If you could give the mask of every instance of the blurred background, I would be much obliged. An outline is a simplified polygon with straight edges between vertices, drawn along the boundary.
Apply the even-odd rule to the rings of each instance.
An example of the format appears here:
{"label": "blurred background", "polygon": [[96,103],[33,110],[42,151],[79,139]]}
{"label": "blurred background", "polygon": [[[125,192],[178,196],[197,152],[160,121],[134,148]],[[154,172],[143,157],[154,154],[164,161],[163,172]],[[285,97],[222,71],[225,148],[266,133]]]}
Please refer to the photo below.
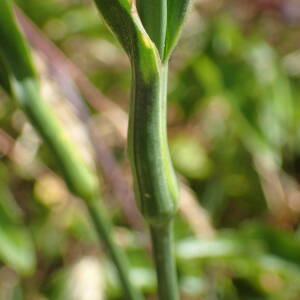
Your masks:
{"label": "blurred background", "polygon": [[[173,161],[181,182],[182,199],[175,226],[176,236],[176,256],[183,300],[300,300],[300,294],[300,5],[300,1],[293,0],[194,0],[182,37],[170,63],[169,102],[169,140]],[[126,146],[127,123],[130,86],[130,73],[128,60],[119,45],[99,17],[97,10],[90,0],[16,0],[18,19],[33,49],[36,66],[39,70],[44,98],[50,103],[72,138],[78,145],[86,162],[99,171],[103,189],[103,200],[111,213],[115,226],[115,237],[118,245],[126,251],[132,265],[131,276],[148,299],[155,299],[155,276],[151,260],[148,234],[134,203]],[[40,140],[22,112],[5,91],[5,80],[0,91],[0,299],[17,300],[80,300],[123,299],[114,268],[109,259],[99,245],[82,203],[68,192],[50,152]]]}

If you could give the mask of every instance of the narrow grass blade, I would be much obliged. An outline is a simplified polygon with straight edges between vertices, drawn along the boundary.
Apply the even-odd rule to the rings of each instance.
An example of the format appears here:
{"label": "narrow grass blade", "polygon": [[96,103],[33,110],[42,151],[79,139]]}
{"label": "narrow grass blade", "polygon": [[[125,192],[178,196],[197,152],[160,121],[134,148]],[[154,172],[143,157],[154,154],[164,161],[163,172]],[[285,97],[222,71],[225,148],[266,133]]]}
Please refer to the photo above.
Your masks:
{"label": "narrow grass blade", "polygon": [[133,300],[140,300],[141,296],[133,287],[129,277],[129,270],[126,258],[123,252],[113,242],[111,231],[111,224],[100,202],[100,188],[96,176],[87,167],[82,161],[74,146],[65,133],[64,129],[58,121],[54,114],[45,102],[41,99],[38,81],[26,42],[18,28],[9,0],[0,0],[0,52],[9,74],[13,95],[19,103],[52,152],[58,163],[59,164],[70,189],[73,193],[84,200],[90,213],[91,218],[100,238],[104,243],[108,251],[118,270],[119,278],[123,286],[126,299]]}
{"label": "narrow grass blade", "polygon": [[188,6],[189,6],[190,0],[168,0],[168,8],[167,27],[165,49],[164,60],[168,60],[168,59],[177,43],[180,33],[186,14]]}
{"label": "narrow grass blade", "polygon": [[136,3],[139,15],[142,22],[147,33],[156,46],[161,58],[163,58],[164,54],[165,43],[167,26],[167,0],[137,0]]}

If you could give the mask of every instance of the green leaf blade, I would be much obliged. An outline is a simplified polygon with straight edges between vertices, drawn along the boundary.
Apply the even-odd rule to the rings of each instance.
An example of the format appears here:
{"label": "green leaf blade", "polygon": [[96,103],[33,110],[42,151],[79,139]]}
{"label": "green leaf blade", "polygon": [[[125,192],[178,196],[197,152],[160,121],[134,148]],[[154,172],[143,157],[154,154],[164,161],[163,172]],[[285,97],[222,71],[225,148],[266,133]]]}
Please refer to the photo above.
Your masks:
{"label": "green leaf blade", "polygon": [[136,0],[137,9],[138,9],[139,16],[147,33],[156,46],[161,58],[162,58],[164,54],[165,44],[167,25],[167,0]]}
{"label": "green leaf blade", "polygon": [[190,1],[191,0],[168,0],[168,8],[167,27],[166,38],[165,49],[164,60],[167,60],[170,56],[174,48],[175,47],[180,34],[181,30],[186,14]]}
{"label": "green leaf blade", "polygon": [[153,42],[145,30],[137,12],[137,10],[134,2],[130,0],[117,0],[113,1],[109,0],[94,0],[100,12],[108,25],[116,36],[128,55],[134,68],[137,69],[141,76],[147,81],[151,80],[154,76],[155,78],[159,72],[160,61],[158,51]]}
{"label": "green leaf blade", "polygon": [[46,142],[59,162],[59,166],[71,191],[78,196],[84,199],[88,199],[93,198],[98,191],[98,184],[94,173],[81,160],[80,154],[73,145],[63,127],[57,119],[49,106],[43,100],[40,95],[38,78],[36,74],[29,47],[18,26],[16,20],[10,0],[0,0],[0,51],[1,57],[9,75],[11,90],[13,96],[21,106],[35,127]]}
{"label": "green leaf blade", "polygon": [[17,26],[11,6],[10,1],[0,1],[0,34],[1,38],[0,49],[0,53],[6,61],[10,62],[6,65],[9,65],[10,70],[15,74],[13,75],[19,80],[29,77],[34,77],[36,76],[32,61],[29,50]]}
{"label": "green leaf blade", "polygon": [[30,274],[35,270],[36,261],[34,249],[32,241],[29,232],[25,229],[23,225],[18,225],[2,223],[0,219],[0,257],[6,264],[10,266],[18,272],[24,274]]}
{"label": "green leaf blade", "polygon": [[30,274],[34,271],[36,264],[36,258],[35,251],[31,235],[28,229],[24,225],[21,209],[20,209],[11,193],[7,187],[7,173],[3,166],[0,163],[0,260],[12,268],[19,273],[24,274]]}

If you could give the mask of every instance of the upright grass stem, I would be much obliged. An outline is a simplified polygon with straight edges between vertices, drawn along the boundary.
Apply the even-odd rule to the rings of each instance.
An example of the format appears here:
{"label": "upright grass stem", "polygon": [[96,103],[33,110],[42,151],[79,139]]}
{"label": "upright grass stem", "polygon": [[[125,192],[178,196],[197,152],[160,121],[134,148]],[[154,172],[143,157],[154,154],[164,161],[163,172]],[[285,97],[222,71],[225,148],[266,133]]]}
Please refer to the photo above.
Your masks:
{"label": "upright grass stem", "polygon": [[104,243],[106,247],[107,252],[111,257],[118,272],[119,279],[122,286],[127,299],[132,300],[142,300],[143,298],[135,288],[133,288],[129,273],[130,267],[128,263],[127,259],[123,252],[115,243],[113,239],[112,225],[105,212],[105,210],[98,198],[95,198],[87,202],[87,207],[95,228],[99,236]]}
{"label": "upright grass stem", "polygon": [[80,155],[76,152],[76,148],[66,134],[64,129],[59,122],[50,108],[43,100],[40,95],[38,80],[36,76],[29,49],[18,27],[11,7],[10,0],[0,0],[0,58],[3,62],[9,76],[9,82],[12,94],[26,113],[35,128],[47,144],[61,169],[67,184],[72,192],[84,201],[87,206],[91,219],[99,237],[103,242],[118,270],[119,278],[125,293],[126,299],[133,300],[142,300],[141,296],[134,288],[130,280],[129,267],[125,256],[120,249],[115,245],[112,235],[112,225],[104,208],[101,204],[101,192],[99,184],[94,174],[82,161]]}

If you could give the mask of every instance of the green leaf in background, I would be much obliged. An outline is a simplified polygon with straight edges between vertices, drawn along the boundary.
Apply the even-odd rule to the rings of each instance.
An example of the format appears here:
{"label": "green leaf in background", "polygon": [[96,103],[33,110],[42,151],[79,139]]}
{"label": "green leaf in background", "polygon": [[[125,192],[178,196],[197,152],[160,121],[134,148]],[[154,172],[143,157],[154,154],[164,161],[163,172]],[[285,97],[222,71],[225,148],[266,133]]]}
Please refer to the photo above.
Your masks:
{"label": "green leaf in background", "polygon": [[182,174],[188,178],[195,179],[202,179],[208,177],[212,170],[212,164],[208,157],[204,149],[196,137],[188,136],[181,135],[172,140],[171,147],[170,146],[172,159],[173,159],[175,168]]}
{"label": "green leaf in background", "polygon": [[33,272],[35,268],[36,262],[34,246],[32,240],[29,230],[23,224],[20,210],[13,198],[13,197],[5,184],[6,183],[4,179],[5,173],[0,164],[0,177],[1,181],[0,188],[0,259],[18,272],[25,274],[29,274]]}
{"label": "green leaf in background", "polygon": [[25,229],[23,225],[10,224],[0,219],[0,256],[4,262],[13,268],[18,272],[27,274],[31,273],[34,269],[35,265],[35,259],[34,250],[31,238],[29,232]]}
{"label": "green leaf in background", "polygon": [[11,91],[10,83],[9,82],[8,73],[3,61],[2,60],[0,55],[0,85],[6,92],[10,93]]}

